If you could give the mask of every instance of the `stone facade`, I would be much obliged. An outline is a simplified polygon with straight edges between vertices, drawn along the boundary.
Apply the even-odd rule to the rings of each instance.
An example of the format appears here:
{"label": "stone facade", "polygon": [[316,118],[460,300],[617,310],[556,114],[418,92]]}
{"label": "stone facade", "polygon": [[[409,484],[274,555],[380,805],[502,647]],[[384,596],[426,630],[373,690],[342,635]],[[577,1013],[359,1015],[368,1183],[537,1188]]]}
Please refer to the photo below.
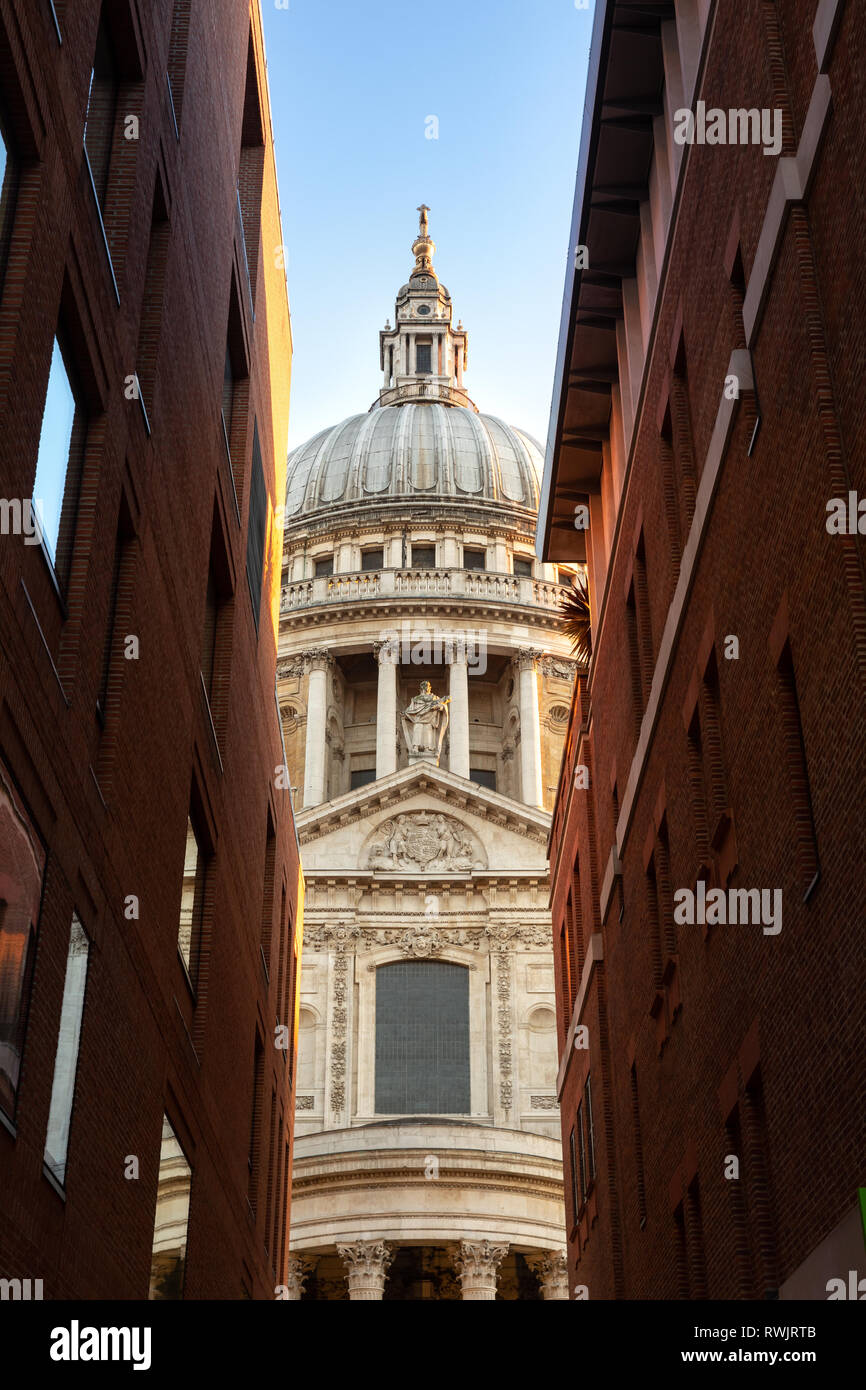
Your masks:
{"label": "stone facade", "polygon": [[[292,1246],[298,1260],[297,1297],[320,1299],[555,1297],[549,1269],[564,1257],[564,1220],[555,1087],[556,1041],[546,853],[551,801],[575,675],[556,606],[570,575],[536,562],[531,551],[541,454],[527,437],[477,413],[462,387],[467,334],[451,330],[450,295],[437,283],[423,221],[415,273],[398,298],[397,329],[382,335],[385,361],[397,344],[400,369],[373,409],[290,457],[278,685],[289,769],[303,807],[297,819],[306,881]],[[466,993],[466,1093],[460,1111],[394,1110],[377,1097],[381,972],[401,963],[434,963],[455,970]],[[413,353],[428,316],[442,341],[435,400]]]}

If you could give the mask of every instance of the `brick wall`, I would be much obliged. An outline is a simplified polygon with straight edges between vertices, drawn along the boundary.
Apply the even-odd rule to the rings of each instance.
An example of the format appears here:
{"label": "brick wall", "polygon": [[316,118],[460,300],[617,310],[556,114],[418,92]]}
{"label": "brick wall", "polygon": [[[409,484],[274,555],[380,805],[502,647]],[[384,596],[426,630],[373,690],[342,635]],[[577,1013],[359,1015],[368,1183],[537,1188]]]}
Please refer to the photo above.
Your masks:
{"label": "brick wall", "polygon": [[[560,986],[561,1096],[567,1190],[570,1184],[569,1140],[587,1071],[592,1074],[598,1161],[595,1188],[569,1234],[571,1278],[594,1298],[762,1297],[780,1287],[855,1204],[866,1137],[858,1056],[864,1024],[861,833],[864,754],[864,539],[827,534],[826,502],[866,488],[862,383],[866,341],[866,292],[853,200],[864,150],[856,74],[866,38],[863,8],[845,2],[826,68],[833,97],[807,190],[789,204],[769,272],[760,242],[779,162],[752,146],[692,146],[687,158],[604,588],[594,595],[594,612],[604,611],[589,678],[574,707],[551,844],[554,942],[557,950],[579,862],[585,952],[595,929],[601,960],[583,973],[588,1052],[573,1048],[573,1011]],[[785,4],[747,0],[741,6],[714,5],[697,94],[709,106],[780,107],[784,114],[783,158],[797,155],[822,92],[812,30],[816,0]],[[701,546],[670,651],[663,641],[701,480],[710,458],[731,353],[746,346],[750,292],[767,273],[767,299],[748,337],[756,386],[736,403]],[[782,931],[766,935],[760,925],[687,925],[673,921],[673,893],[702,879],[720,888],[782,890]],[[573,763],[591,767],[590,791],[573,788]],[[660,699],[654,724],[646,717],[653,674]],[[630,636],[629,591],[637,609],[638,650]],[[622,870],[603,880],[615,843]]]}
{"label": "brick wall", "polygon": [[[274,1029],[296,1005],[293,941],[300,937],[299,868],[289,795],[274,779],[282,753],[274,691],[281,543],[273,512],[283,500],[291,347],[285,279],[272,250],[282,244],[258,6],[195,7],[163,0],[88,0],[60,9],[61,47],[48,4],[6,0],[0,7],[0,104],[17,171],[11,236],[0,273],[0,495],[28,499],[32,494],[53,341],[60,318],[86,416],[77,507],[66,517],[68,578],[60,593],[42,550],[12,535],[0,539],[0,751],[49,855],[15,1120],[0,1127],[0,1274],[44,1279],[46,1298],[139,1298],[147,1296],[163,1111],[167,1113],[192,1169],[185,1297],[271,1299],[284,1274],[293,1111],[294,1025],[289,1053],[274,1047]],[[91,947],[64,1195],[47,1180],[42,1164],[72,910],[90,935]],[[237,349],[244,359],[231,440],[235,469],[247,477],[257,419],[268,501],[264,573],[258,632],[246,576],[249,488],[235,494],[219,416],[231,293],[238,304]],[[83,155],[85,113],[101,8],[118,57],[121,77],[105,209],[108,255]],[[202,966],[194,999],[176,947],[186,831],[192,797],[212,852],[204,902]],[[253,315],[245,279],[236,192],[245,104],[249,105],[248,59],[265,135],[254,235],[261,240]],[[209,561],[220,556],[223,592],[213,729],[199,674]],[[249,1167],[255,1034],[263,1042],[263,1073],[252,1179]],[[275,832],[271,891],[264,902],[268,810]],[[177,137],[165,77],[170,62],[179,132]],[[139,117],[138,140],[124,139],[125,115]],[[139,638],[138,660],[123,658],[126,634]],[[140,371],[146,409],[127,389]],[[123,1176],[128,1155],[140,1159],[138,1180]],[[137,920],[123,912],[129,894],[140,900]],[[151,232],[156,189],[163,221]],[[270,935],[266,975],[260,943]]]}

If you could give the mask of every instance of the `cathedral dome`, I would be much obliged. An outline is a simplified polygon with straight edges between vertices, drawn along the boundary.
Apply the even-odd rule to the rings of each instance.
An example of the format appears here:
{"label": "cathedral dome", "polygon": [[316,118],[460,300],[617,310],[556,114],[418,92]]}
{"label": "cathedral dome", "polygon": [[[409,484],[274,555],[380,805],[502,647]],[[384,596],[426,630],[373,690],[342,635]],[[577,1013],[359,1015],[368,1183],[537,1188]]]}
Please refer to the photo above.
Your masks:
{"label": "cathedral dome", "polygon": [[366,414],[352,416],[312,438],[289,455],[286,503],[286,521],[348,502],[418,501],[426,496],[441,506],[442,498],[485,501],[537,511],[543,456],[539,444],[530,436],[495,417],[464,407],[429,402],[379,407]]}

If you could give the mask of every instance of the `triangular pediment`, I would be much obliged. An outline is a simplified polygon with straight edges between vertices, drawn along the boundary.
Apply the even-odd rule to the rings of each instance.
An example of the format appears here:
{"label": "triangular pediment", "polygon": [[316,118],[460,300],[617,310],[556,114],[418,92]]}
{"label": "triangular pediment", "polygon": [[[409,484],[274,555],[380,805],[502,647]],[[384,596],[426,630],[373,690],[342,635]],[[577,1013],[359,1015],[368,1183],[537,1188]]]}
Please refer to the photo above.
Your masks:
{"label": "triangular pediment", "polygon": [[551,818],[547,812],[512,800],[429,763],[412,765],[329,802],[296,814],[305,874],[360,874],[385,879],[417,875],[533,874],[547,873],[546,847]]}

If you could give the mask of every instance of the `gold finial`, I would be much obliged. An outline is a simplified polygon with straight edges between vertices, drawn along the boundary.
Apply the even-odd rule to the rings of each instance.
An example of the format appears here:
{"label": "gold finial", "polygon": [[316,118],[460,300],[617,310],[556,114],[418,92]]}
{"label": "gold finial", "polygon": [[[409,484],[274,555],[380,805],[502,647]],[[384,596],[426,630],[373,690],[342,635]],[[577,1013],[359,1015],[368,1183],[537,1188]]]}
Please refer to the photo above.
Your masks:
{"label": "gold finial", "polygon": [[413,274],[430,274],[435,276],[432,263],[432,257],[435,252],[436,247],[429,235],[428,205],[424,204],[417,209],[419,213],[419,234],[413,243],[412,252],[416,259],[416,263]]}

